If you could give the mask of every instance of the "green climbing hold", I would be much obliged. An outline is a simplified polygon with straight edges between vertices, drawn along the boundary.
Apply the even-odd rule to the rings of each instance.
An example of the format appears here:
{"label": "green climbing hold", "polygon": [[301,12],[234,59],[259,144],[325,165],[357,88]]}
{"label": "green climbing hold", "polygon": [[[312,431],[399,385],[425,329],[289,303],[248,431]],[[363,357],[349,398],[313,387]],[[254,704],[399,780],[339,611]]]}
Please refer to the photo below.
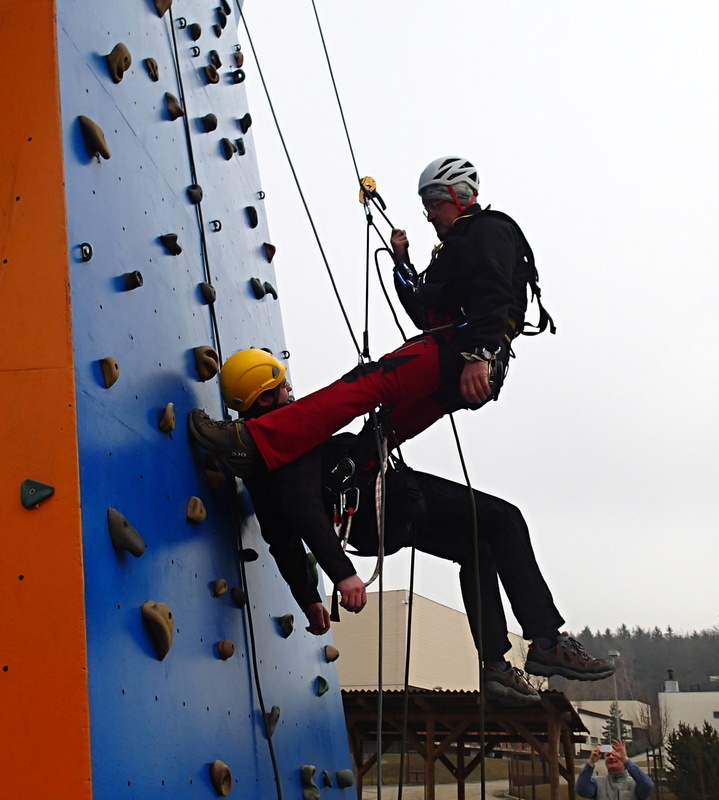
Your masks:
{"label": "green climbing hold", "polygon": [[320,789],[314,781],[314,776],[316,771],[316,767],[312,765],[305,765],[300,768],[300,777],[303,790],[303,800],[317,800],[320,796]]}
{"label": "green climbing hold", "polygon": [[78,119],[86,148],[90,158],[98,158],[110,159],[111,154],[103,132],[99,125],[86,116],[80,115]]}
{"label": "green climbing hold", "polygon": [[276,619],[281,633],[284,638],[288,638],[294,630],[294,616],[292,613],[288,613]]}
{"label": "green climbing hold", "polygon": [[112,79],[114,83],[120,83],[124,77],[124,73],[128,71],[132,63],[131,55],[127,47],[124,43],[118,43],[106,57],[106,62]]}
{"label": "green climbing hold", "polygon": [[41,503],[53,495],[55,491],[54,487],[44,483],[30,479],[27,479],[21,483],[20,494],[21,503],[25,509],[29,509],[37,507]]}
{"label": "green climbing hold", "polygon": [[345,769],[343,770],[339,770],[335,772],[337,783],[339,788],[348,788],[354,785],[354,774],[353,770],[349,769]]}
{"label": "green climbing hold", "polygon": [[113,508],[108,508],[107,513],[107,519],[110,536],[113,546],[117,551],[126,551],[138,559],[145,553],[146,545],[141,535],[128,521],[122,514]]}
{"label": "green climbing hold", "polygon": [[184,116],[184,111],[178,99],[172,94],[166,91],[165,96],[167,109],[170,120],[174,121]]}
{"label": "green climbing hold", "polygon": [[329,684],[327,680],[322,676],[318,675],[316,679],[316,692],[318,696],[323,696],[330,689]]}

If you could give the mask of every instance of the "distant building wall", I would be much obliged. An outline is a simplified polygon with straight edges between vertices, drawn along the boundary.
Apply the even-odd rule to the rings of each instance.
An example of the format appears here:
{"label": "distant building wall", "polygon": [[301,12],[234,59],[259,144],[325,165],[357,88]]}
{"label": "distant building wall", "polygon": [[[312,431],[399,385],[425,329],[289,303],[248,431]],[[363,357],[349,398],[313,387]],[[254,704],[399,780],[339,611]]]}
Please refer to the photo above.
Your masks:
{"label": "distant building wall", "polygon": [[701,728],[706,719],[715,729],[719,730],[719,692],[660,692],[658,696],[660,711],[666,716],[668,732],[677,728],[680,722]]}

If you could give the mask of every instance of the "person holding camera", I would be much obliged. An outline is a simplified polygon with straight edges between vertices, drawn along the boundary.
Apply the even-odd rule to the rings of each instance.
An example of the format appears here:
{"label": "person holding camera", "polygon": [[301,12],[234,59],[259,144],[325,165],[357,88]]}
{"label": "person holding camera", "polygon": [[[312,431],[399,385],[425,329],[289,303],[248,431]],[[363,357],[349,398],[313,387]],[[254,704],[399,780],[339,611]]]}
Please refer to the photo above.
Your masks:
{"label": "person holding camera", "polygon": [[[622,740],[614,739],[611,745],[598,745],[592,750],[587,763],[579,774],[575,786],[576,794],[588,800],[648,800],[654,786],[653,782],[627,755],[626,748]],[[603,754],[608,775],[594,777],[593,773],[596,764],[601,758]]]}

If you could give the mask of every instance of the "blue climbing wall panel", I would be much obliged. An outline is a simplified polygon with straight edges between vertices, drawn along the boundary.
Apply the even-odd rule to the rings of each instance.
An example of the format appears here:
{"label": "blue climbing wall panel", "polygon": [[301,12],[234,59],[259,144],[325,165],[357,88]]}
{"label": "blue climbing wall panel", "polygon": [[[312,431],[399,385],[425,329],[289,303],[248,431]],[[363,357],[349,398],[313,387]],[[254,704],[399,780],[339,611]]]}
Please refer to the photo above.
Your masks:
{"label": "blue climbing wall panel", "polygon": [[[86,609],[93,796],[97,799],[215,797],[207,766],[218,758],[232,769],[232,796],[267,798],[278,796],[253,668],[253,645],[264,706],[280,706],[280,720],[272,739],[283,797],[302,797],[300,766],[311,764],[331,774],[351,766],[335,664],[326,663],[323,652],[331,637],[311,637],[260,536],[254,518],[237,513],[250,502],[236,493],[233,479],[213,489],[207,478],[205,456],[191,446],[184,426],[188,410],[199,405],[218,418],[222,413],[216,377],[202,382],[195,367],[194,347],[211,346],[224,358],[245,346],[265,346],[276,352],[285,350],[279,303],[270,293],[258,299],[251,289],[251,278],[277,286],[254,148],[255,129],[248,126],[244,72],[238,72],[238,7],[233,4],[179,0],[161,17],[152,0],[97,1],[57,0],[57,21],[77,402]],[[156,654],[139,610],[146,601],[166,603],[173,615],[174,643],[163,661]],[[142,536],[148,548],[140,558],[114,549],[108,531],[107,508],[117,509]],[[214,581],[224,579],[233,587],[244,586],[237,553],[251,547],[260,557],[244,563],[249,604],[241,610],[228,594],[213,596]],[[78,118],[81,114],[101,127],[111,158],[90,155]],[[126,46],[133,61],[120,82],[113,82],[105,57],[120,42]],[[199,496],[208,512],[203,522],[187,522],[188,498]],[[178,427],[167,434],[157,424],[168,403],[174,403]],[[107,389],[99,361],[108,357],[120,367],[117,381]],[[285,640],[276,619],[289,612],[298,617],[294,632]],[[183,252],[172,256],[158,237],[174,233]],[[223,639],[235,643],[235,656],[222,661],[216,645]],[[171,120],[166,93],[176,97],[185,115]],[[199,288],[204,281],[217,289],[216,303],[209,306]],[[199,207],[189,200],[187,187],[200,184],[204,195]],[[127,289],[123,274],[140,272],[142,285]],[[334,787],[321,787],[322,796],[344,796],[335,779]],[[321,674],[331,689],[319,697],[315,686]],[[217,127],[208,133],[202,117],[215,114]],[[157,61],[159,79],[152,80],[146,59]],[[214,62],[220,81],[212,83],[205,68]]]}

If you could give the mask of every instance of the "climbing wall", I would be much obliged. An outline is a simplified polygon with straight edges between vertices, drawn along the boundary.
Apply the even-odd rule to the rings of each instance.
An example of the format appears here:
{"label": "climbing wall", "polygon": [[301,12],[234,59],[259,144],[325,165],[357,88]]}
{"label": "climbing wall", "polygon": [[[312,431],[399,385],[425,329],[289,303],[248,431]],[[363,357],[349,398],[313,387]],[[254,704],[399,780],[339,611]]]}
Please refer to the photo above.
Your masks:
{"label": "climbing wall", "polygon": [[[28,277],[51,283],[30,302],[19,297],[10,323],[32,334],[28,347],[0,353],[0,383],[4,403],[15,410],[3,424],[18,443],[4,469],[5,502],[11,495],[21,540],[2,557],[2,602],[18,613],[15,621],[4,621],[0,687],[11,738],[0,757],[0,784],[13,796],[99,799],[233,796],[258,798],[348,795],[350,760],[335,664],[325,658],[330,636],[311,637],[258,532],[249,497],[188,441],[184,419],[196,405],[222,416],[216,373],[218,364],[238,349],[255,345],[285,351],[273,258],[244,83],[256,78],[244,63],[237,5],[197,0],[99,0],[94,4],[59,0],[42,4],[44,42],[57,51],[57,74],[43,66],[44,83],[28,77],[24,102],[35,110],[11,132],[11,187],[3,198],[3,277],[29,292]],[[47,767],[35,765],[31,782],[23,763],[31,754],[40,762],[48,750]],[[18,212],[22,190],[30,187],[24,217]],[[272,717],[274,732],[268,740],[262,710]],[[289,613],[296,616],[294,629],[282,629]],[[17,13],[17,36],[28,36]],[[53,650],[44,665],[40,646]]]}

